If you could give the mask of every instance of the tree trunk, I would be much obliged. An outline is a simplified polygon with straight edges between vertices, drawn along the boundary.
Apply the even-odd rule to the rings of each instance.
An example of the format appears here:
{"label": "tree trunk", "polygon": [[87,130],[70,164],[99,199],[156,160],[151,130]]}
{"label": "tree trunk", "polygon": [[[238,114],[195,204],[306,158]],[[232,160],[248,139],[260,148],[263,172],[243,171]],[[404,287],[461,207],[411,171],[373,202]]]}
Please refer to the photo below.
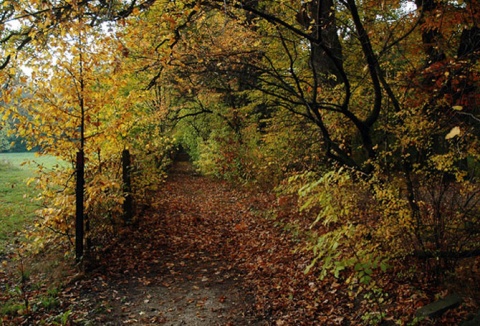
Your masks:
{"label": "tree trunk", "polygon": [[338,36],[335,15],[335,8],[333,0],[314,0],[305,5],[297,16],[297,21],[303,25],[306,29],[311,28],[311,34],[317,41],[311,43],[311,62],[312,68],[315,72],[320,80],[329,84],[334,85],[344,82],[340,70],[343,70],[343,59],[342,48]]}
{"label": "tree trunk", "polygon": [[131,223],[133,216],[133,198],[131,193],[132,189],[131,184],[131,158],[129,150],[125,149],[122,153],[122,167],[123,185],[124,197],[125,199],[123,203],[124,219],[125,224]]}
{"label": "tree trunk", "polygon": [[75,247],[76,259],[77,263],[81,261],[84,251],[84,208],[83,204],[84,200],[84,186],[85,182],[84,175],[85,166],[84,165],[84,154],[83,150],[77,151],[76,164],[76,213],[75,236]]}
{"label": "tree trunk", "polygon": [[[424,51],[427,56],[425,64],[426,68],[427,67],[437,62],[444,60],[446,56],[441,45],[443,42],[443,37],[439,29],[436,27],[431,26],[431,27],[422,29],[422,40]],[[424,24],[426,20],[426,17],[434,15],[437,10],[441,5],[440,3],[435,0],[416,0],[415,3],[420,14],[422,16],[421,23]]]}

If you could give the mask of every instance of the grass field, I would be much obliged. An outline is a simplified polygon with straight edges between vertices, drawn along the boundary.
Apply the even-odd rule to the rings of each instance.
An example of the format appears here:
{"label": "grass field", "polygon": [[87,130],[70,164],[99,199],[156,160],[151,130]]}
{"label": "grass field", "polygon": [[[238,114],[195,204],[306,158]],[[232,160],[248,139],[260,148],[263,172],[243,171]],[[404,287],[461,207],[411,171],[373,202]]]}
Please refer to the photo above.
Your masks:
{"label": "grass field", "polygon": [[22,165],[22,162],[29,160],[34,160],[47,166],[52,166],[58,162],[54,157],[35,157],[35,153],[0,153],[0,255],[8,251],[10,247],[17,237],[16,235],[24,229],[34,218],[34,213],[39,205],[32,200],[36,194],[34,188],[26,186],[26,180],[35,175],[35,165],[31,164]]}

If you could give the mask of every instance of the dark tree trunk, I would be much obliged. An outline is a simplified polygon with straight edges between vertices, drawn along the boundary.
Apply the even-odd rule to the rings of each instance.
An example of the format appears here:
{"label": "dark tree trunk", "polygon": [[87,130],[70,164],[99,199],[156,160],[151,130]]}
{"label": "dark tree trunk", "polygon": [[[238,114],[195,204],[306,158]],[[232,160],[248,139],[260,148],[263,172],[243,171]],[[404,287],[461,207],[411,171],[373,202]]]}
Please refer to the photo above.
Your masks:
{"label": "dark tree trunk", "polygon": [[132,189],[131,182],[131,158],[129,150],[125,149],[122,153],[122,161],[123,185],[124,197],[125,199],[123,203],[124,219],[125,224],[131,223],[133,216],[133,198],[131,193]]}
{"label": "dark tree trunk", "polygon": [[[443,61],[446,57],[441,46],[442,41],[443,37],[440,31],[435,27],[431,27],[422,29],[422,41],[425,53],[427,56],[425,64],[427,67],[437,62]],[[429,16],[434,15],[437,10],[441,5],[439,1],[433,0],[416,0],[415,3],[420,14],[422,16],[421,23],[425,23],[425,17]]]}
{"label": "dark tree trunk", "polygon": [[84,186],[85,182],[84,175],[85,166],[84,153],[82,149],[77,153],[76,162],[76,213],[75,236],[75,245],[76,261],[80,262],[83,256],[84,250],[84,208],[83,204],[84,200]]}
{"label": "dark tree trunk", "polygon": [[479,59],[480,55],[480,27],[475,26],[469,29],[464,29],[461,36],[460,43],[457,53],[458,58],[470,58],[474,64]]}
{"label": "dark tree trunk", "polygon": [[320,80],[335,85],[343,82],[343,78],[341,72],[343,69],[343,59],[342,48],[338,37],[335,13],[335,8],[333,0],[314,0],[305,5],[297,16],[297,21],[302,24],[306,29],[311,28],[311,34],[316,41],[311,42],[311,65]]}

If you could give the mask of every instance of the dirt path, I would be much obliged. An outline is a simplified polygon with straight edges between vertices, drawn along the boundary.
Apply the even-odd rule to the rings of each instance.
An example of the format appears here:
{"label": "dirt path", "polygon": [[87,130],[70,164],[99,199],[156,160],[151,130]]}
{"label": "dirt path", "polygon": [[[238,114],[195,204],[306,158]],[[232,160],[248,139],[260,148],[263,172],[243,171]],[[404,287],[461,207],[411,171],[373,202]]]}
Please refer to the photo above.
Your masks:
{"label": "dirt path", "polygon": [[242,228],[244,218],[256,209],[243,193],[234,190],[224,183],[193,175],[190,166],[180,161],[176,166],[163,189],[159,194],[158,207],[141,218],[138,228],[121,243],[110,250],[100,261],[106,261],[105,265],[99,267],[95,275],[82,283],[84,304],[87,300],[91,307],[89,315],[85,318],[99,325],[264,325],[262,321],[255,317],[253,311],[254,300],[243,280],[244,274],[229,260],[227,252],[231,246],[229,233]]}

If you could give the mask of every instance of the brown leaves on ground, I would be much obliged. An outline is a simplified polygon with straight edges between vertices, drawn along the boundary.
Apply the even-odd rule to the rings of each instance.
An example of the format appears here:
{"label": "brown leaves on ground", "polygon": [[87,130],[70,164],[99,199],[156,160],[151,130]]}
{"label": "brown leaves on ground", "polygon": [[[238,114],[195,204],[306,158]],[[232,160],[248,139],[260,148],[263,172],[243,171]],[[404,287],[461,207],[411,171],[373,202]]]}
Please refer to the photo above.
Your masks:
{"label": "brown leaves on ground", "polygon": [[[142,217],[133,234],[127,232],[124,239],[101,260],[108,295],[111,299],[104,306],[109,307],[100,322],[114,324],[120,320],[126,323],[142,325],[149,322],[170,325],[186,324],[209,325],[368,325],[377,322],[382,308],[384,323],[398,321],[405,323],[411,321],[418,307],[434,300],[422,288],[421,284],[401,284],[388,277],[377,280],[384,285],[381,308],[375,304],[375,300],[367,296],[368,291],[354,292],[340,279],[329,278],[321,282],[314,273],[304,274],[305,270],[312,258],[309,252],[297,250],[302,242],[302,235],[287,230],[286,223],[299,222],[305,226],[310,223],[307,218],[297,214],[292,203],[277,200],[273,194],[253,193],[220,181],[194,175],[187,163],[178,163],[168,181],[158,195],[156,209]],[[426,324],[457,324],[460,317],[457,311],[446,313],[442,319],[422,322]],[[435,288],[429,293],[437,293]]]}
{"label": "brown leaves on ground", "polygon": [[[137,224],[126,229],[115,244],[95,254],[97,263],[92,273],[73,278],[62,291],[62,302],[67,302],[72,313],[69,323],[81,325],[342,325],[367,325],[375,323],[383,312],[383,325],[412,322],[415,312],[419,307],[432,301],[439,289],[424,290],[425,285],[413,283],[400,284],[393,275],[377,279],[384,287],[381,303],[365,295],[368,291],[356,292],[348,288],[343,280],[331,278],[320,282],[314,272],[306,275],[305,270],[312,258],[309,252],[297,250],[304,239],[301,235],[286,229],[286,223],[295,221],[308,226],[308,219],[298,215],[286,198],[278,202],[273,194],[250,192],[217,180],[196,176],[187,163],[177,163],[167,182],[158,194],[156,206],[141,216]],[[454,325],[464,318],[468,309],[472,310],[473,302],[468,301],[459,309],[449,311],[440,319],[420,323],[426,325],[440,324]]]}

